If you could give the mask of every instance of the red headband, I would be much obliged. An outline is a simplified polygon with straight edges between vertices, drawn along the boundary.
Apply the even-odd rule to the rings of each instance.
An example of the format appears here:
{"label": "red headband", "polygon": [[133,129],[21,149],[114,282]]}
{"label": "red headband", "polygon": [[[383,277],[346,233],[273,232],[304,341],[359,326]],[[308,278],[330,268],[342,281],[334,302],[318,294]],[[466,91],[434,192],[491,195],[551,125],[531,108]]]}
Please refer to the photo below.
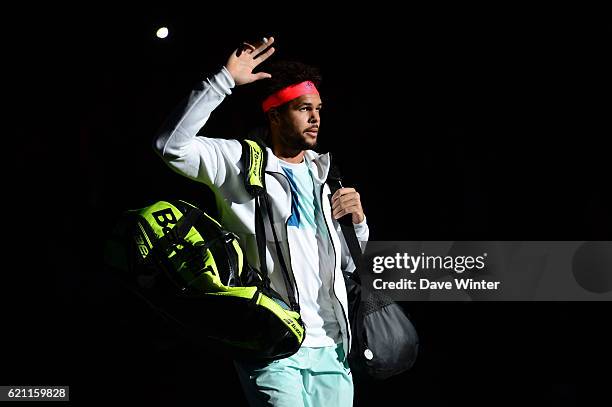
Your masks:
{"label": "red headband", "polygon": [[308,94],[320,94],[312,81],[305,81],[298,84],[292,85],[289,86],[280,90],[266,98],[262,104],[263,112],[267,112],[271,109],[282,105],[300,96]]}

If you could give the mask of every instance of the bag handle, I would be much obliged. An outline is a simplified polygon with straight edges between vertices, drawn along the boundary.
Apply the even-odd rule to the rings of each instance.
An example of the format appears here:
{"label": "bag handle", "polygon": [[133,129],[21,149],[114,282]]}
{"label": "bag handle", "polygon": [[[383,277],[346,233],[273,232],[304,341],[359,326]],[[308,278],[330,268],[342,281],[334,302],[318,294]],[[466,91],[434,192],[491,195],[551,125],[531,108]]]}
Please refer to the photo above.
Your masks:
{"label": "bag handle", "polygon": [[185,237],[194,225],[203,214],[201,210],[192,206],[187,211],[168,232],[157,241],[155,247],[163,253],[166,253],[170,247],[185,238]]}

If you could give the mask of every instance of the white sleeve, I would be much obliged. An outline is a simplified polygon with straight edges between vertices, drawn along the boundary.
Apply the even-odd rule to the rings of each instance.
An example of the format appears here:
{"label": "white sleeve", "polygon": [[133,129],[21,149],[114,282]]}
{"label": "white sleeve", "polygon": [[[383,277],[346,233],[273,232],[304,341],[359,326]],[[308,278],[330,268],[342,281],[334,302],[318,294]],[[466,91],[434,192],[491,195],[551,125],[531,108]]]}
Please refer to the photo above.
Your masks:
{"label": "white sleeve", "polygon": [[[339,223],[334,220],[335,226],[339,236],[341,244],[341,269],[352,273],[356,267],[353,260]],[[362,252],[364,252],[369,238],[369,229],[365,216],[364,219],[361,223],[353,224]]]}
{"label": "white sleeve", "polygon": [[238,174],[238,166],[242,151],[240,143],[236,140],[229,140],[196,136],[207,121],[215,108],[220,105],[226,96],[231,94],[231,90],[235,85],[235,81],[224,66],[218,73],[206,79],[184,100],[167,120],[164,126],[154,139],[153,146],[155,150],[170,167],[177,172],[190,178],[208,185],[221,187],[229,176]]}

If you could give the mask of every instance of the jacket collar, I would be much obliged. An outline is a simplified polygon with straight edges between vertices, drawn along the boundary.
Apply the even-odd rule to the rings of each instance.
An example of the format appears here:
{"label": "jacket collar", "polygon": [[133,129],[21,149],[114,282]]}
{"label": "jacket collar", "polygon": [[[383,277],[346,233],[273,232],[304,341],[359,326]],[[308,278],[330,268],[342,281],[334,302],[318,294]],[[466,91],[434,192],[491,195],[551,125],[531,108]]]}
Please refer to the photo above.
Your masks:
{"label": "jacket collar", "polygon": [[[330,153],[320,154],[312,150],[306,150],[304,157],[312,172],[314,178],[317,183],[322,184],[327,180],[331,162],[331,157]],[[281,173],[282,171],[280,167],[280,159],[273,154],[271,148],[267,147],[267,157],[266,172],[274,172]]]}

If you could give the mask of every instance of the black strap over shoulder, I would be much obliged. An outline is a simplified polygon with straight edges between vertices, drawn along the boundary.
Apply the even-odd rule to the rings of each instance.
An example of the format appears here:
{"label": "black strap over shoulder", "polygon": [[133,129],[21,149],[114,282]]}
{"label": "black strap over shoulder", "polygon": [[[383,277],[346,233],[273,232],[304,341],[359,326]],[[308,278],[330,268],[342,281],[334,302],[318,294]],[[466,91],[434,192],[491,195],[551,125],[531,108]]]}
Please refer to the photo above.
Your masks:
{"label": "black strap over shoulder", "polygon": [[[348,214],[337,220],[339,223],[348,247],[356,267],[354,274],[358,281],[361,281],[359,273],[362,259],[362,251],[351,219],[351,215]],[[342,188],[342,177],[338,168],[332,165],[328,174],[327,182],[330,188],[331,193],[330,198],[330,206],[331,204],[331,199],[338,189]]]}
{"label": "black strap over shoulder", "polygon": [[260,140],[255,138],[254,140],[246,139],[241,141],[242,147],[242,160],[244,171],[244,177],[245,187],[247,191],[255,200],[255,230],[260,262],[260,272],[267,278],[266,239],[266,235],[264,223],[264,210],[269,219],[286,288],[289,304],[292,310],[299,312],[299,303],[296,301],[293,286],[278,237],[275,230],[272,209],[266,192],[265,179],[265,168],[267,161],[267,151],[264,143]]}

